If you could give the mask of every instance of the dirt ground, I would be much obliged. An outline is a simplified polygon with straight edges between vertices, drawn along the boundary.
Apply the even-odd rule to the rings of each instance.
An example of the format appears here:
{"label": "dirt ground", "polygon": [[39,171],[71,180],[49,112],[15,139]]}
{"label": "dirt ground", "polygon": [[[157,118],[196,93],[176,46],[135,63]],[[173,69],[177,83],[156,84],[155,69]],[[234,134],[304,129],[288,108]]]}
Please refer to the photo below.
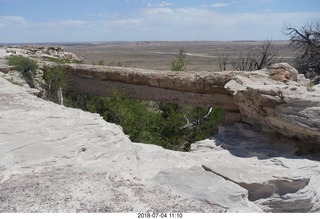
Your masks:
{"label": "dirt ground", "polygon": [[[190,62],[186,70],[198,71],[202,70],[207,71],[219,71],[218,61],[218,57],[224,54],[231,58],[238,57],[241,52],[246,53],[252,49],[260,47],[263,43],[258,41],[223,42],[211,41],[176,42],[175,42],[154,41],[156,42],[115,42],[91,44],[71,44],[63,45],[66,51],[72,52],[83,58],[88,65],[101,60],[107,65],[111,63],[117,65],[119,61],[124,66],[129,67],[162,70],[169,70],[171,66],[171,63],[180,48],[184,48],[186,51]],[[278,55],[279,60],[292,63],[294,53],[289,45],[289,41],[272,41],[274,49]]]}

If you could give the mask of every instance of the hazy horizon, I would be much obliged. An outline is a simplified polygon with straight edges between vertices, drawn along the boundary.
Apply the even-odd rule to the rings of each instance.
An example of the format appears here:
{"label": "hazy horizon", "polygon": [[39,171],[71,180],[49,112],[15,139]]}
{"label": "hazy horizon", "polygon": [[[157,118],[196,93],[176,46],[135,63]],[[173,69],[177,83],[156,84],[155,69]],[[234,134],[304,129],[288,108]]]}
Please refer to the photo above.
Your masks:
{"label": "hazy horizon", "polygon": [[[227,41],[221,40],[144,40],[138,41],[140,40],[134,41],[82,41],[76,42],[78,41],[70,42],[36,42],[28,43],[30,42],[8,43],[0,43],[0,45],[6,46],[7,45],[33,45],[31,44],[38,45],[53,45],[58,44],[56,45],[62,44],[60,45],[69,44],[115,44],[136,43],[164,43],[169,42],[167,43],[174,42],[182,42],[180,43],[187,42],[209,42],[226,43],[231,42],[229,43],[236,42],[242,42],[244,43],[249,42],[247,43],[254,42],[264,42],[271,39],[269,39],[264,40],[225,40]],[[275,42],[290,42],[288,38],[288,40],[272,40],[270,41]]]}

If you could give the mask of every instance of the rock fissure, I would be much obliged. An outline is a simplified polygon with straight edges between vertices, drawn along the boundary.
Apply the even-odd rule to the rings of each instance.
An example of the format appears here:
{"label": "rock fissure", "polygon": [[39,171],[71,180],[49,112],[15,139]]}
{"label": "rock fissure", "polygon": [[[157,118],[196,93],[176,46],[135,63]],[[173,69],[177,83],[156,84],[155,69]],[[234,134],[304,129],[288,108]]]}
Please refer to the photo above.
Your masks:
{"label": "rock fissure", "polygon": [[[269,207],[268,211],[275,212],[286,212],[290,210],[287,205],[288,199],[286,195],[290,194],[294,194],[303,189],[309,184],[310,178],[300,179],[289,179],[274,177],[278,179],[265,182],[261,183],[250,183],[250,184],[242,182],[238,182],[229,178],[218,172],[216,172],[202,164],[202,168],[206,171],[210,172],[219,176],[226,180],[236,184],[240,186],[248,191],[248,200],[254,202],[261,202],[261,200],[269,200],[263,204]],[[296,212],[302,211],[306,213],[308,209],[310,210],[313,206],[311,198],[306,198],[300,197],[302,198],[293,202],[298,203],[300,202],[305,204],[300,204],[299,206],[307,205],[307,207],[305,208],[300,207]]]}

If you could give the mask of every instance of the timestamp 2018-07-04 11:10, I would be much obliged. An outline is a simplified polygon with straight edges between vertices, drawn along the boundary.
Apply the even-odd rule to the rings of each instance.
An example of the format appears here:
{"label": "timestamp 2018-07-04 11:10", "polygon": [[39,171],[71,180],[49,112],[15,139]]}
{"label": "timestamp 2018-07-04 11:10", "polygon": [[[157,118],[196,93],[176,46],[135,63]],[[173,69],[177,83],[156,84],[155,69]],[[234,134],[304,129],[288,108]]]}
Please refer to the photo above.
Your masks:
{"label": "timestamp 2018-07-04 11:10", "polygon": [[140,219],[144,218],[148,219],[148,218],[152,219],[151,218],[157,219],[155,218],[172,218],[172,219],[176,218],[178,219],[183,218],[183,213],[138,213],[137,215]]}

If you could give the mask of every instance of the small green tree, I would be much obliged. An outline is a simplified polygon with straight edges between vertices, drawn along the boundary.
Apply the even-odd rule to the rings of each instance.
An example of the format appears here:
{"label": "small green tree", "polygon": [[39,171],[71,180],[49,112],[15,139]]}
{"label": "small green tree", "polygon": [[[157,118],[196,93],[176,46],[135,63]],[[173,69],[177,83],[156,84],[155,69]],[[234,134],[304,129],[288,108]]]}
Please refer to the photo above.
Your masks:
{"label": "small green tree", "polygon": [[45,84],[44,83],[44,88],[46,91],[46,97],[51,101],[63,105],[63,91],[65,87],[66,82],[65,81],[65,69],[63,66],[59,65],[56,65],[52,66],[44,66],[43,71],[43,77]]}
{"label": "small green tree", "polygon": [[186,71],[186,67],[188,63],[189,65],[189,59],[187,57],[186,50],[184,48],[180,48],[178,53],[176,57],[177,58],[173,60],[171,64],[171,70],[174,71]]}
{"label": "small green tree", "polygon": [[38,65],[36,61],[30,58],[22,56],[23,55],[13,55],[9,57],[8,58],[8,65],[13,66],[15,67],[17,71],[21,72],[23,76],[29,85],[30,87],[34,88],[35,86],[35,81],[34,83],[35,78],[35,74],[37,69],[38,69]]}

